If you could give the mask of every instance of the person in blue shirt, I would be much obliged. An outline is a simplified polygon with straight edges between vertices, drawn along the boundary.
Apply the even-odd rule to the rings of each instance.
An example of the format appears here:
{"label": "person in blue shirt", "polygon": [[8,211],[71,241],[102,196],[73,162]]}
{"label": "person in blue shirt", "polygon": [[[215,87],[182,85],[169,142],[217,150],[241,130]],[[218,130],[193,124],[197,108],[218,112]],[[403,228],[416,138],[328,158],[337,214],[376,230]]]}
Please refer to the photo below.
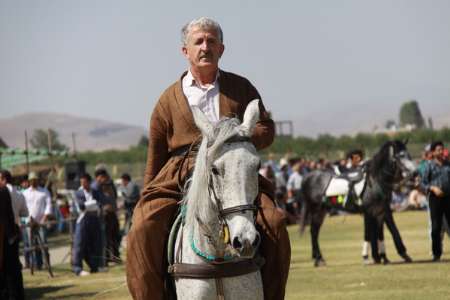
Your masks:
{"label": "person in blue shirt", "polygon": [[443,217],[444,215],[447,223],[450,221],[450,162],[444,158],[444,144],[440,141],[432,142],[430,149],[433,153],[433,158],[425,167],[420,185],[421,190],[427,195],[429,203],[431,223],[432,230],[431,231],[432,243],[433,261],[439,261],[442,254],[441,232]]}

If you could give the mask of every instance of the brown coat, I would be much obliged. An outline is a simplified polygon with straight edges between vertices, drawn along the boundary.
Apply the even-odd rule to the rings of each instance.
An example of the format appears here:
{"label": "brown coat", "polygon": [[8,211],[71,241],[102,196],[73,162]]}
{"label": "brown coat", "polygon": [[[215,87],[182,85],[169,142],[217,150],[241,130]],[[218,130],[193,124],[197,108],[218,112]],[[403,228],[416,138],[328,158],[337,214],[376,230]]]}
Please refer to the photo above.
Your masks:
{"label": "brown coat", "polygon": [[[133,215],[133,224],[127,238],[127,281],[130,292],[134,299],[165,299],[164,279],[167,274],[167,264],[165,251],[167,239],[173,219],[178,208],[177,201],[181,199],[178,178],[178,170],[182,162],[182,156],[171,156],[170,152],[180,147],[188,145],[198,140],[200,132],[196,127],[188,102],[182,90],[181,79],[186,73],[164,92],[155,107],[151,118],[148,154],[143,191]],[[273,201],[266,195],[272,195],[273,187],[269,181],[260,176],[260,191],[264,193],[257,200],[261,207],[257,217],[258,229],[262,237],[260,251],[266,259],[262,272],[265,299],[283,299],[290,261],[290,245],[285,223],[285,215],[275,207]],[[247,79],[228,72],[220,71],[219,80],[220,116],[237,116],[242,120],[247,104],[252,100],[260,97],[257,91]],[[269,117],[262,103],[260,103],[260,120],[253,131],[252,140],[258,150],[270,145],[274,137],[274,123]],[[186,170],[192,168],[194,163],[191,156],[187,161],[188,167],[183,167],[181,181],[186,174]],[[277,274],[275,280],[273,274]]]}
{"label": "brown coat", "polygon": [[[178,199],[182,196],[179,191],[177,173],[182,157],[178,156],[171,157],[170,152],[180,147],[191,144],[199,138],[201,134],[195,123],[187,100],[182,89],[182,78],[186,75],[186,71],[179,80],[173,84],[163,93],[155,107],[150,122],[149,143],[142,200],[146,201],[158,198],[171,198]],[[262,99],[254,86],[246,79],[232,73],[221,71],[218,78],[220,93],[219,98],[220,116],[237,116],[242,121],[246,106],[252,99]],[[260,119],[255,128],[252,136],[252,140],[257,149],[262,149],[268,146],[273,142],[274,134],[274,124],[260,101]],[[266,193],[271,194],[270,185],[261,178],[260,183]],[[192,168],[194,160],[190,159],[188,169]]]}

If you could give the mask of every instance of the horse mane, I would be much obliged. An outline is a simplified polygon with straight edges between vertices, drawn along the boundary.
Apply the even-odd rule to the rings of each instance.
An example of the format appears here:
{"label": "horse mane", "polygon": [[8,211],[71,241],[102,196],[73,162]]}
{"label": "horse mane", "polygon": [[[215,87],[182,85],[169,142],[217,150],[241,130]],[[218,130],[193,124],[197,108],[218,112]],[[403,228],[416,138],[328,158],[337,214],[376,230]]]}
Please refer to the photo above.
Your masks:
{"label": "horse mane", "polygon": [[[187,205],[185,221],[186,224],[195,224],[197,218],[206,224],[211,218],[211,212],[217,209],[211,200],[208,187],[209,183],[211,165],[220,153],[220,149],[227,140],[232,137],[239,134],[237,128],[241,122],[235,118],[222,118],[214,127],[214,133],[207,137],[204,134],[195,160],[195,164],[190,186],[182,202]],[[208,138],[213,140],[208,140]]]}
{"label": "horse mane", "polygon": [[406,149],[405,144],[402,142],[398,140],[394,140],[392,141],[388,141],[384,143],[370,161],[369,166],[369,171],[371,171],[373,175],[374,174],[379,172],[386,164],[388,162],[387,159],[389,156],[389,148],[392,146],[395,154],[405,149]]}
{"label": "horse mane", "polygon": [[370,161],[369,166],[369,171],[373,174],[375,174],[379,172],[386,162],[386,159],[389,155],[389,147],[393,145],[393,141],[386,141],[380,148]]}

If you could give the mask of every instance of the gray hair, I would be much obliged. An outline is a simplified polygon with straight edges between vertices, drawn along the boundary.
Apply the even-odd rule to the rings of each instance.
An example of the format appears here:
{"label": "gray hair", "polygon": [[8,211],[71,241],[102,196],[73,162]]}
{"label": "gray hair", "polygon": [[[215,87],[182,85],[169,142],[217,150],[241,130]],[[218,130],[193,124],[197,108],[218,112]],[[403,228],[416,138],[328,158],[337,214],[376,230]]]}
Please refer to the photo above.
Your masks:
{"label": "gray hair", "polygon": [[186,45],[188,36],[190,32],[193,27],[199,27],[203,30],[215,30],[221,43],[223,43],[223,32],[218,22],[215,21],[207,17],[201,17],[199,18],[191,21],[185,25],[183,27],[181,31],[181,37],[183,45]]}

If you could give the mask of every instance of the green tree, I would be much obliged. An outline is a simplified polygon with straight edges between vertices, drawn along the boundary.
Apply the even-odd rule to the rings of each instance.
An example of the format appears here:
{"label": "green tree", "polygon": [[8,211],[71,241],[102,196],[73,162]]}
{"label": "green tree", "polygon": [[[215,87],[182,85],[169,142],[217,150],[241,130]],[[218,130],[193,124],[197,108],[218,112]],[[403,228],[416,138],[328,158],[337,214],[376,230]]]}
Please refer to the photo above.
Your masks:
{"label": "green tree", "polygon": [[148,144],[149,140],[147,136],[143,135],[142,135],[137,145],[139,147],[148,147]]}
{"label": "green tree", "polygon": [[424,127],[425,123],[422,115],[417,101],[416,100],[412,100],[407,102],[406,102],[401,106],[400,111],[399,117],[401,126],[412,125],[419,129]]}
{"label": "green tree", "polygon": [[32,136],[30,140],[30,142],[33,148],[38,149],[49,149],[49,140],[51,144],[51,150],[62,151],[68,150],[68,147],[60,142],[58,133],[55,130],[51,129],[46,130],[42,129],[35,129]]}

